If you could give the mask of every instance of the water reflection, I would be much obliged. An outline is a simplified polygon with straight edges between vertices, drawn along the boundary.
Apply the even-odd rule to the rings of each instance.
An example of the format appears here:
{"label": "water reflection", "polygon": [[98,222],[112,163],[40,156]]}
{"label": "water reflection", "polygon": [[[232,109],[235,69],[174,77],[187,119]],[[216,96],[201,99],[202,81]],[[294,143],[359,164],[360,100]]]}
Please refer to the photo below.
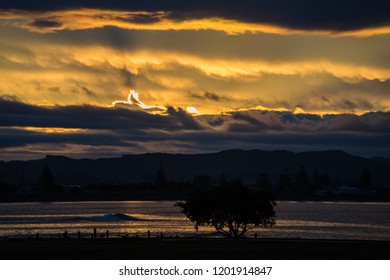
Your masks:
{"label": "water reflection", "polygon": [[[83,237],[88,237],[96,227],[103,236],[106,230],[110,230],[110,236],[135,236],[146,237],[149,229],[154,237],[162,233],[166,236],[219,236],[209,228],[200,228],[199,232],[195,231],[193,225],[181,214],[179,209],[173,206],[175,201],[118,201],[114,202],[100,201],[93,202],[65,202],[43,203],[0,203],[0,237],[24,237],[35,236],[37,232],[42,237],[59,237],[67,230],[70,237],[76,237],[79,231]],[[277,208],[277,223],[272,229],[258,229],[249,233],[252,237],[256,231],[259,237],[280,238],[298,238],[343,239],[390,240],[390,203],[312,202],[279,202]]]}

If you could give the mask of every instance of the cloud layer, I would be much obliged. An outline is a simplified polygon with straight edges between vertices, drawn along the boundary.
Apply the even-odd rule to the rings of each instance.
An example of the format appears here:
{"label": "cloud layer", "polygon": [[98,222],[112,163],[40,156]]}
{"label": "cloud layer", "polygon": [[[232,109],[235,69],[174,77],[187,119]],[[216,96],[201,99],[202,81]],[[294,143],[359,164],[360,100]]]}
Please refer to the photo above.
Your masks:
{"label": "cloud layer", "polygon": [[[150,0],[122,1],[118,0],[106,1],[88,0],[76,1],[41,1],[37,2],[13,0],[5,0],[0,5],[0,9],[14,9],[40,12],[44,11],[75,10],[83,8],[91,9],[112,10],[128,12],[146,12],[150,13],[163,12],[166,18],[177,21],[205,18],[219,18],[248,23],[253,23],[280,26],[291,29],[308,30],[346,31],[371,28],[381,26],[389,26],[389,3],[381,1],[325,1],[315,2],[307,0],[303,1],[292,1],[288,0],[276,1],[255,0],[233,1],[209,1],[201,0],[184,2],[179,0],[164,1]],[[153,23],[161,19],[147,14],[130,21],[144,23]],[[53,22],[49,21],[40,25],[50,26],[57,25]],[[123,21],[129,19],[124,16]]]}
{"label": "cloud layer", "polygon": [[88,156],[103,156],[111,153],[118,154],[134,153],[138,151],[161,152],[203,152],[234,148],[255,148],[276,149],[285,148],[293,150],[341,149],[367,156],[372,156],[380,149],[385,152],[381,155],[390,155],[390,148],[388,144],[390,139],[390,113],[371,113],[360,116],[350,114],[344,115],[334,115],[294,114],[290,112],[248,110],[221,115],[204,115],[192,116],[179,108],[168,107],[167,114],[163,115],[150,114],[131,105],[114,107],[76,106],[60,106],[44,108],[21,103],[17,101],[0,99],[0,154],[3,159],[16,158],[22,154],[34,157],[41,156],[53,149],[55,153],[79,157]]}
{"label": "cloud layer", "polygon": [[[171,43],[163,43],[163,38],[139,34],[132,38],[138,43],[120,40],[130,34],[113,30],[103,31],[96,33],[73,34],[68,38],[54,34],[29,38],[24,32],[12,34],[5,31],[2,35],[10,37],[10,43],[0,43],[0,47],[3,51],[0,57],[0,93],[13,95],[27,103],[47,105],[63,105],[78,104],[107,105],[116,100],[122,100],[130,88],[136,88],[140,92],[145,103],[157,108],[168,104],[177,107],[194,107],[204,113],[210,113],[256,107],[260,105],[267,108],[284,108],[292,110],[297,106],[307,112],[318,113],[363,113],[369,111],[387,110],[390,105],[389,88],[390,70],[385,65],[387,52],[386,43],[381,45],[372,45],[376,40],[368,39],[363,49],[348,50],[354,43],[348,41],[333,45],[331,49],[338,51],[311,50],[306,48],[314,41],[303,42],[296,46],[295,56],[285,54],[293,47],[280,47],[288,41],[278,41],[268,46],[259,46],[259,53],[247,47],[260,42],[255,38],[240,38],[238,42],[222,37],[217,41],[212,42],[208,34],[199,40],[210,40],[208,45],[200,41],[194,43],[201,51],[195,51],[191,46],[178,44],[178,35],[174,33],[164,34]],[[80,44],[79,38],[89,38],[89,42]],[[230,46],[231,42],[238,48],[234,51]],[[109,40],[113,40],[110,46],[104,46]],[[280,52],[279,61],[275,56]],[[250,52],[241,52],[241,48]]]}
{"label": "cloud layer", "polygon": [[[78,9],[47,11],[6,10],[0,13],[0,19],[15,20],[14,25],[31,31],[44,33],[65,30],[78,30],[100,28],[111,26],[124,29],[135,30],[155,30],[162,31],[173,30],[177,31],[200,30],[211,30],[223,32],[232,35],[243,34],[247,32],[254,33],[265,33],[283,35],[316,35],[336,37],[347,36],[365,37],[386,34],[390,34],[390,24],[388,19],[381,19],[381,11],[374,10],[364,16],[368,18],[365,22],[361,17],[355,18],[356,14],[349,14],[350,18],[347,18],[348,14],[338,15],[331,14],[327,17],[303,17],[298,14],[288,13],[286,17],[278,17],[279,13],[266,15],[264,7],[253,7],[249,6],[245,8],[231,10],[215,9],[206,5],[205,10],[201,8],[190,11],[174,10],[117,10],[95,9]],[[273,6],[269,10],[276,10]],[[275,18],[269,15],[277,15]],[[256,14],[251,14],[255,10]]]}
{"label": "cloud layer", "polygon": [[[145,152],[197,152],[239,148],[308,150],[341,149],[360,155],[389,155],[390,61],[390,5],[381,1],[265,1],[261,0],[227,1],[159,1],[155,0],[113,1],[11,1],[4,0],[0,4],[0,159],[36,157],[49,153],[96,157]],[[127,97],[130,89],[136,90]]]}

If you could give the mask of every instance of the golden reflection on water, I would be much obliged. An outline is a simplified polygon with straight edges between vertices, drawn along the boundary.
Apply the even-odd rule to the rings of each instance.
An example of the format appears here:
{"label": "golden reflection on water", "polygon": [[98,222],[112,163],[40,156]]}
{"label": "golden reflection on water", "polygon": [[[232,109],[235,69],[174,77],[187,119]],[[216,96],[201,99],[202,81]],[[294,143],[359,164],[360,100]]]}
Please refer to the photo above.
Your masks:
{"label": "golden reflection on water", "polygon": [[[180,211],[177,207],[173,207],[175,201],[125,201],[109,202],[102,201],[98,202],[25,203],[0,204],[0,237],[24,237],[35,236],[38,232],[41,237],[61,237],[66,230],[69,237],[76,238],[79,231],[82,237],[90,237],[94,229],[97,229],[99,237],[104,235],[108,229],[111,237],[146,237],[149,230],[152,237],[159,236],[161,232],[166,237],[186,237],[197,236],[220,237],[211,228],[201,227],[196,231],[193,225]],[[259,229],[249,232],[248,236],[252,238],[255,232],[259,237],[270,238],[297,238],[350,239],[390,240],[390,203],[353,203],[295,202],[291,202],[280,202],[277,207],[277,222],[274,227],[266,229]],[[120,213],[118,217],[114,215]]]}

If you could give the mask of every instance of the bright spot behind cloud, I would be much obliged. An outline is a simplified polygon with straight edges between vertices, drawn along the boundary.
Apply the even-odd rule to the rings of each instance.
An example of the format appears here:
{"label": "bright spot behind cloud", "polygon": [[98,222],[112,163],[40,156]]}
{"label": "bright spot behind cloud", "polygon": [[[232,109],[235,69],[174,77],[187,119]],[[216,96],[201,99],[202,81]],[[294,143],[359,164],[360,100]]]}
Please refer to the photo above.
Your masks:
{"label": "bright spot behind cloud", "polygon": [[195,114],[199,114],[198,110],[194,107],[187,107],[186,110],[188,113]]}
{"label": "bright spot behind cloud", "polygon": [[159,106],[150,106],[145,104],[139,99],[139,95],[136,91],[132,90],[130,90],[130,92],[128,96],[127,101],[116,101],[112,102],[112,106],[119,105],[117,104],[122,104],[135,105],[141,108],[146,110],[150,110],[165,111],[166,109],[165,107]]}
{"label": "bright spot behind cloud", "polygon": [[[132,90],[130,90],[130,92],[128,96],[127,101],[124,101],[120,100],[112,102],[111,108],[117,105],[134,105],[144,110],[146,110],[151,113],[157,113],[157,114],[166,112],[167,108],[163,106],[151,106],[147,105],[140,100],[139,95],[136,91]],[[199,114],[199,111],[194,107],[188,107],[187,106],[186,111],[191,114]]]}
{"label": "bright spot behind cloud", "polygon": [[153,107],[145,104],[139,100],[139,94],[133,90],[130,90],[130,94],[128,96],[128,101],[126,101],[130,104],[135,104],[144,109],[149,109]]}

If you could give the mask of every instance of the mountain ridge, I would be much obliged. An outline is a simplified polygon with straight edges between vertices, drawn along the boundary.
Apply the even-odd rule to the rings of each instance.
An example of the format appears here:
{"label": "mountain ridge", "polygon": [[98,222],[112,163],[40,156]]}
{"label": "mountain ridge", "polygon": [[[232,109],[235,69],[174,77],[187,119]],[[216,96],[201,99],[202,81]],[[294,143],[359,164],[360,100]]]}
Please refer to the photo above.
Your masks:
{"label": "mountain ridge", "polygon": [[177,181],[184,180],[190,180],[197,175],[210,175],[213,180],[217,180],[222,172],[229,178],[241,178],[245,183],[250,184],[254,182],[259,172],[265,172],[269,174],[272,181],[275,181],[281,172],[289,172],[293,180],[300,167],[304,166],[310,177],[315,172],[326,172],[333,178],[337,179],[341,182],[350,183],[356,182],[360,173],[366,168],[371,172],[375,183],[382,186],[387,186],[389,181],[390,159],[384,158],[366,158],[349,154],[340,150],[293,152],[285,150],[266,151],[262,150],[246,150],[235,149],[212,153],[192,154],[150,153],[131,155],[123,155],[119,157],[91,159],[86,158],[80,159],[75,159],[63,156],[49,155],[41,159],[21,161],[0,161],[0,175],[5,182],[16,184],[31,184],[35,183],[44,166],[49,166],[53,173],[57,182],[62,184],[117,183],[130,183],[153,182],[157,170],[162,164],[168,179]]}

